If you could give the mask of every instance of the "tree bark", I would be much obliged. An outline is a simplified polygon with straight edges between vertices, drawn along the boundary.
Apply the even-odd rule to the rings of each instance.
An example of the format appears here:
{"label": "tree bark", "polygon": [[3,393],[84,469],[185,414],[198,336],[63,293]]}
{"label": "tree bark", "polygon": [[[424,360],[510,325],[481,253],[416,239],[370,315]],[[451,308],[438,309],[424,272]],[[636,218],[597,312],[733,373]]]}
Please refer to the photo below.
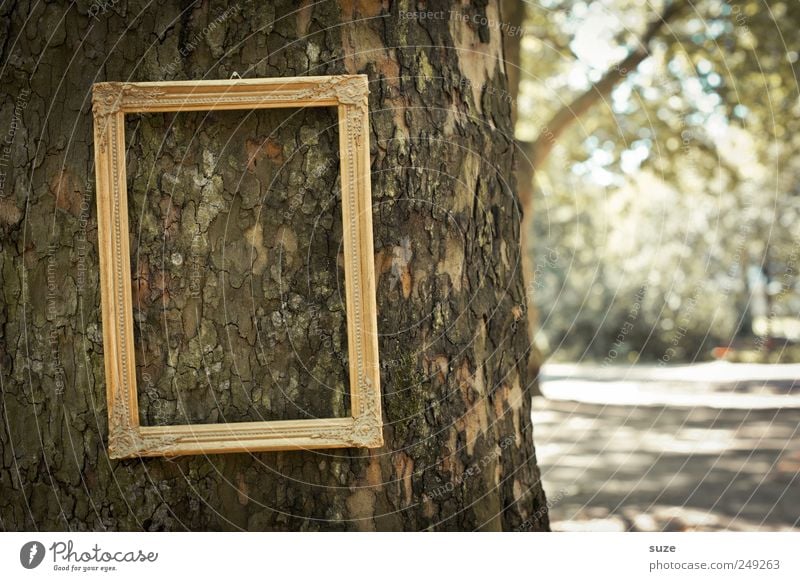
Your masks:
{"label": "tree bark", "polygon": [[[446,18],[419,19],[400,15],[414,6],[361,1],[305,2],[198,2],[183,8],[168,2],[101,2],[70,5],[13,3],[0,8],[1,79],[11,93],[0,100],[0,132],[15,126],[0,200],[1,280],[0,345],[3,429],[0,434],[0,525],[7,530],[547,530],[547,508],[534,453],[525,360],[529,347],[520,264],[518,201],[512,176],[514,143],[501,50],[502,30],[479,22],[499,22],[498,1],[465,6],[431,2],[425,10],[446,12]],[[371,150],[385,448],[109,461],[99,293],[90,91],[92,82],[229,78],[234,72],[244,77],[366,73],[370,78]],[[128,181],[140,407],[145,424],[346,414],[343,322],[338,246],[340,240],[335,125],[326,111],[157,116],[128,119]]]}

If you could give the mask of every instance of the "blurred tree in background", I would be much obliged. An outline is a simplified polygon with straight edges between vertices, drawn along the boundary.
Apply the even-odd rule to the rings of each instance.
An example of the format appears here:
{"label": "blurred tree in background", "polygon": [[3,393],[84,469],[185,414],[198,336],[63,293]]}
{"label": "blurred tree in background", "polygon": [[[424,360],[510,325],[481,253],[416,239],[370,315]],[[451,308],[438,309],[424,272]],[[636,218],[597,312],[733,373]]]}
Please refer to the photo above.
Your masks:
{"label": "blurred tree in background", "polygon": [[675,362],[709,358],[714,347],[746,349],[757,356],[791,358],[783,347],[797,340],[800,307],[798,217],[800,210],[800,108],[797,73],[800,44],[800,2],[734,1],[542,0],[526,4],[526,33],[522,40],[517,135],[528,158],[521,163],[537,170],[531,200],[525,205],[532,235],[528,297],[539,311],[537,343],[551,356],[562,359],[590,358],[620,363],[642,359]]}

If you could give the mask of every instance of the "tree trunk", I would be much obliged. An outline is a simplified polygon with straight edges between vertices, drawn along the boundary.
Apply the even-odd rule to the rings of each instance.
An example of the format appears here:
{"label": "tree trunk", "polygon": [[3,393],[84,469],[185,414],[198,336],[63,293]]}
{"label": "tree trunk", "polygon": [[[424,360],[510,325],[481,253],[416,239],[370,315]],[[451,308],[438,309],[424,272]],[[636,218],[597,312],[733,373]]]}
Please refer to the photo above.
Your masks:
{"label": "tree trunk", "polygon": [[[520,142],[515,141],[516,145],[514,170],[518,197],[521,201],[522,215],[520,230],[521,265],[525,287],[525,302],[528,326],[531,339],[531,343],[527,361],[528,373],[528,386],[532,396],[542,396],[538,378],[543,356],[533,341],[534,332],[538,325],[538,312],[535,302],[534,292],[535,288],[533,256],[535,251],[533,243],[533,217],[532,190],[534,186],[534,167],[525,155],[525,150],[519,147]],[[522,31],[525,23],[526,5],[518,0],[502,0],[501,8],[503,20],[509,23],[515,33],[503,35],[503,45],[506,67],[507,83],[512,111],[512,125],[516,127],[520,78],[521,47]]]}
{"label": "tree trunk", "polygon": [[[521,228],[522,266],[529,306],[528,313],[528,327],[531,334],[531,348],[528,366],[528,375],[531,379],[531,394],[541,395],[537,378],[544,357],[533,343],[533,335],[539,324],[538,315],[533,296],[536,288],[534,259],[535,247],[533,238],[534,220],[534,194],[536,190],[536,172],[541,170],[560,137],[579,119],[597,104],[609,96],[615,87],[633,71],[649,56],[650,44],[663,30],[667,24],[689,6],[681,0],[677,0],[667,4],[659,16],[652,20],[626,57],[608,69],[603,76],[585,91],[557,110],[539,130],[539,134],[533,142],[517,142],[518,150],[516,170],[519,196],[523,217]],[[519,17],[519,8],[514,12]],[[513,0],[506,0],[510,5]]]}
{"label": "tree trunk", "polygon": [[[15,3],[0,10],[1,82],[11,93],[0,101],[0,130],[10,149],[0,149],[1,282],[0,347],[3,429],[0,433],[0,522],[4,530],[547,530],[549,518],[533,449],[526,361],[529,346],[520,263],[518,202],[512,177],[513,137],[503,64],[497,0],[468,6],[427,5],[444,17],[421,18],[405,12],[416,6],[359,2],[199,2],[182,9],[171,3],[109,1],[69,6]],[[385,448],[116,460],[108,460],[90,100],[92,82],[227,78],[235,73],[247,77],[365,73],[370,79],[372,177]],[[126,126],[131,253],[139,401],[144,425],[346,415],[346,344],[339,249],[341,235],[335,117],[327,110],[266,111],[129,116]]]}

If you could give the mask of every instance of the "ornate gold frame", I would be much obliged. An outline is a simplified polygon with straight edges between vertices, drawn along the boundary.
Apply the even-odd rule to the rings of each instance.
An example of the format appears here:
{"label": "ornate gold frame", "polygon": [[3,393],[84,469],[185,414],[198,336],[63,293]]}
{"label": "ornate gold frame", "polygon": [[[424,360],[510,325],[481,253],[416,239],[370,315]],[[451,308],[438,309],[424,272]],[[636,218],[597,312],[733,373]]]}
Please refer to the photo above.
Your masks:
{"label": "ornate gold frame", "polygon": [[[383,445],[379,376],[369,158],[368,87],[366,75],[263,79],[132,83],[113,82],[93,85],[94,133],[102,310],[109,425],[109,456],[115,458],[278,450],[358,447],[375,448]],[[160,426],[140,426],[133,346],[133,317],[127,205],[124,128],[124,113],[168,112],[231,109],[252,109],[333,105],[338,108],[348,349],[352,417],[345,418]]]}

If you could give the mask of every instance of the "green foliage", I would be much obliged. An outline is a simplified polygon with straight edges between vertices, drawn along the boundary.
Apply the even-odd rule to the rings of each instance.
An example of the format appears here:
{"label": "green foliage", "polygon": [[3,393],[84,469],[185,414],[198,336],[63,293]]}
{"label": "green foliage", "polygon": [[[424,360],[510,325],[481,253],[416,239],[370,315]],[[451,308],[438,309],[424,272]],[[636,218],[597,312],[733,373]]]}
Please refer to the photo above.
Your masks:
{"label": "green foliage", "polygon": [[[800,308],[798,216],[800,212],[800,106],[797,75],[800,44],[800,3],[705,0],[686,4],[648,44],[650,55],[635,71],[626,71],[614,88],[560,136],[550,156],[536,168],[535,263],[539,266],[534,299],[541,312],[541,338],[557,356],[606,358],[615,349],[618,361],[639,357],[676,360],[708,357],[711,347],[751,333],[752,318],[779,320],[795,317]],[[547,121],[636,47],[638,39],[669,3],[644,3],[631,0],[604,0],[590,3],[552,0],[528,6],[527,34],[523,42],[519,137],[531,140],[548,131]],[[633,321],[629,319],[639,289],[646,289]],[[786,336],[788,326],[772,324],[769,334]],[[549,260],[555,248],[559,260]]]}

